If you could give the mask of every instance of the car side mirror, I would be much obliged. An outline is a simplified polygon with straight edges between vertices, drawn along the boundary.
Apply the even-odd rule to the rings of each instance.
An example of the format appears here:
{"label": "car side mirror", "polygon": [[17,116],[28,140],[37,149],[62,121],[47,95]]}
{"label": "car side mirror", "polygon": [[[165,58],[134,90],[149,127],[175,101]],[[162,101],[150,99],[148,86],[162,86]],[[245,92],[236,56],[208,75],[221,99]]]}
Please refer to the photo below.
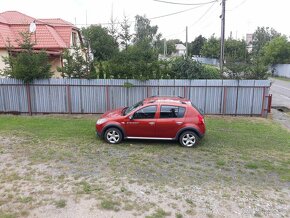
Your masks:
{"label": "car side mirror", "polygon": [[131,121],[133,119],[133,115],[130,115],[129,118]]}

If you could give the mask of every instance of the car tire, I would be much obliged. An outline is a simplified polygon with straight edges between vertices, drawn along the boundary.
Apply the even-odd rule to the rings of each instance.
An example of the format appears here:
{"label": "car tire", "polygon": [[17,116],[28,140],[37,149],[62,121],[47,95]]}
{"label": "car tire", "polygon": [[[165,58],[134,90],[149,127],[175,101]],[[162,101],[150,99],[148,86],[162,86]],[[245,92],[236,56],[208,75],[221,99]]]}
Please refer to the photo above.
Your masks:
{"label": "car tire", "polygon": [[121,142],[123,137],[122,132],[117,128],[108,128],[105,132],[104,137],[105,141],[111,144],[117,144]]}
{"label": "car tire", "polygon": [[181,146],[188,147],[192,147],[196,145],[198,143],[199,139],[199,138],[195,132],[191,131],[185,131],[180,135],[179,139],[179,143],[180,141]]}

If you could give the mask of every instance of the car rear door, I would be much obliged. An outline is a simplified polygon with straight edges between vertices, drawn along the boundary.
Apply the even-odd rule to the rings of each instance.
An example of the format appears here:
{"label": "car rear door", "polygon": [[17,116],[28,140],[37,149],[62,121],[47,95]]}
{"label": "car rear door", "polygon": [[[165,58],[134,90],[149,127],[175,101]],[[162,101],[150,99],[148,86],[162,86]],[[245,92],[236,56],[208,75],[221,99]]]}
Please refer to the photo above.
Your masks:
{"label": "car rear door", "polygon": [[186,108],[181,106],[167,105],[161,105],[160,108],[160,112],[158,117],[156,120],[156,137],[163,138],[171,138],[169,139],[175,138],[176,134],[182,127],[184,123],[184,117],[186,109]]}

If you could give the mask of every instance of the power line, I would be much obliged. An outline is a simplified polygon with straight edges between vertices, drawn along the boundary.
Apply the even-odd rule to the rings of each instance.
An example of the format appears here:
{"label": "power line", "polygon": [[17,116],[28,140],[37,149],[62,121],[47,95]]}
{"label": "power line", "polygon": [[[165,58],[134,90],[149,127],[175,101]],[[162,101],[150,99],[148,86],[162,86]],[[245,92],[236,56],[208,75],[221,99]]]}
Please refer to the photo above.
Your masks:
{"label": "power line", "polygon": [[154,1],[162,3],[172,4],[179,5],[204,5],[209,4],[215,2],[219,1],[218,0],[210,1],[211,2],[197,3],[184,3],[174,2],[159,0],[152,0]]}
{"label": "power line", "polygon": [[[206,12],[202,14],[201,17],[200,17],[193,23],[188,26],[191,27],[193,26],[206,16],[208,13],[216,3],[217,2],[213,2],[213,4],[205,11]],[[164,36],[164,38],[172,36],[178,35],[186,31],[184,30],[181,31],[177,33],[175,33],[168,35]]]}
{"label": "power line", "polygon": [[153,20],[151,19],[156,19],[165,17],[170,16],[177,14],[178,14],[192,10],[200,7],[204,5],[199,5],[199,6],[191,8],[176,12],[168,14],[155,17],[149,18],[147,19]]}
{"label": "power line", "polygon": [[[204,5],[199,5],[195,7],[194,7],[179,11],[167,14],[154,17],[153,17],[147,19],[151,20],[157,19],[170,16],[182,13],[196,9],[201,7]],[[107,23],[97,23],[97,25],[110,25],[113,23],[109,22],[105,22]],[[113,24],[122,24],[125,22],[116,22]],[[126,23],[130,23],[130,24],[135,22],[135,20],[133,21],[129,21]],[[77,24],[75,25],[81,25],[79,26],[87,25],[85,24]],[[88,25],[93,25],[95,24],[86,24]],[[217,1],[212,1],[215,2]]]}
{"label": "power line", "polygon": [[244,4],[247,0],[245,0],[243,1],[231,9],[226,10],[228,11],[232,11],[235,10]]}
{"label": "power line", "polygon": [[215,4],[217,2],[215,2],[204,12],[206,13],[202,14],[203,15],[192,24],[191,23],[190,27],[194,25],[204,18],[209,12]]}

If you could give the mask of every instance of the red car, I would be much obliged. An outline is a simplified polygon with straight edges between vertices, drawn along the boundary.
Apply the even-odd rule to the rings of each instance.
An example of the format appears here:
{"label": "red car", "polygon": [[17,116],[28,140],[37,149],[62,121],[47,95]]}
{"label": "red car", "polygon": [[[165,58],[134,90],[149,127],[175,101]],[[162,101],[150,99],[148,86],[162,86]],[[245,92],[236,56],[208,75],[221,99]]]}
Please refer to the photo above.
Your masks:
{"label": "red car", "polygon": [[202,138],[205,133],[205,124],[203,115],[199,111],[191,102],[190,100],[180,97],[162,97],[155,96],[144,99],[130,107],[121,108],[104,113],[96,123],[96,131],[98,136],[105,139],[108,143],[115,144],[119,143],[124,139],[147,139],[170,140],[178,140],[182,146],[191,147],[195,145]]}

